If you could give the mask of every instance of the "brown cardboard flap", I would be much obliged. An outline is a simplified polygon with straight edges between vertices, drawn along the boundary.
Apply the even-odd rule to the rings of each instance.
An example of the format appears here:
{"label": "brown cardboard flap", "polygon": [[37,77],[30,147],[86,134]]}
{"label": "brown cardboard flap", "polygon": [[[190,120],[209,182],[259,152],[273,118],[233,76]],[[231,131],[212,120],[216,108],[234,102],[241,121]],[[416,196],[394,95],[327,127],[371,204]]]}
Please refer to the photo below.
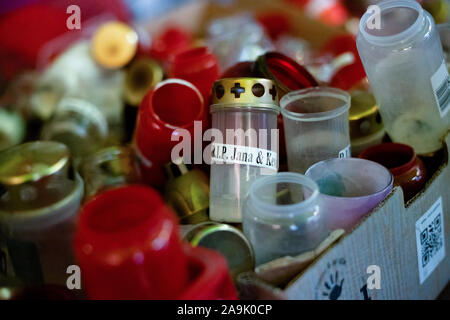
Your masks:
{"label": "brown cardboard flap", "polygon": [[288,283],[293,277],[297,275],[307,267],[320,255],[340,238],[344,235],[345,231],[340,229],[331,233],[315,250],[309,251],[294,257],[288,256],[278,259],[257,267],[255,271],[257,276],[262,280],[274,286],[282,287]]}

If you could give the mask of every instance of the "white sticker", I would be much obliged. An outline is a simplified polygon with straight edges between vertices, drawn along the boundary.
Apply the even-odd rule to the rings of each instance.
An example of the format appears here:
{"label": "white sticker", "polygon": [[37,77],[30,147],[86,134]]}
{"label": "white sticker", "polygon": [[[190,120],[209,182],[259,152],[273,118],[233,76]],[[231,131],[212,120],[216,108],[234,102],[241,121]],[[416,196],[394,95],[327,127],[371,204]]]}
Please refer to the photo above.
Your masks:
{"label": "white sticker", "polygon": [[436,72],[431,78],[432,88],[433,86],[434,93],[438,106],[441,117],[444,117],[450,109],[450,79],[448,71],[445,59],[443,63]]}
{"label": "white sticker", "polygon": [[349,144],[348,146],[339,152],[338,157],[339,158],[347,158],[351,157],[351,147]]}
{"label": "white sticker", "polygon": [[445,256],[445,248],[444,225],[443,216],[442,197],[440,197],[423,216],[416,221],[416,237],[418,261],[420,284],[422,284],[435,269],[444,258]]}
{"label": "white sticker", "polygon": [[277,153],[270,150],[263,149],[238,145],[224,144],[214,143],[212,146],[211,160],[213,164],[245,164],[258,167],[277,170],[278,166],[277,161],[278,157]]}

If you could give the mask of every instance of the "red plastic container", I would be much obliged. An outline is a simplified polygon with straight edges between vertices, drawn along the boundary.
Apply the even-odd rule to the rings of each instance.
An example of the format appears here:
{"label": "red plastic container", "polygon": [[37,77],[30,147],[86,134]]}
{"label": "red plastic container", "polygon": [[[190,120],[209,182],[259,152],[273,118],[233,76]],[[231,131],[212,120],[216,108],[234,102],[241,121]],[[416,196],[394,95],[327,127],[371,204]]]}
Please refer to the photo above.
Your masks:
{"label": "red plastic container", "polygon": [[339,88],[343,90],[348,90],[357,85],[367,77],[356,46],[356,38],[352,35],[340,35],[335,37],[334,37],[323,46],[321,53],[323,56],[328,55],[335,57],[348,52],[353,54],[354,58],[354,62],[352,64],[345,66],[336,72],[330,81],[330,85],[333,87]]}
{"label": "red plastic container", "polygon": [[82,208],[74,243],[75,254],[81,269],[83,284],[89,298],[96,299],[236,299],[237,295],[231,280],[225,259],[216,252],[200,247],[193,248],[186,244],[182,244],[179,238],[179,231],[175,216],[163,202],[162,198],[155,190],[143,186],[131,185],[106,191],[91,200]]}
{"label": "red plastic container", "polygon": [[143,178],[145,182],[153,186],[160,188],[164,185],[165,179],[163,165],[171,161],[171,153],[174,146],[181,142],[183,138],[181,136],[179,141],[172,141],[172,137],[180,136],[179,128],[188,130],[191,136],[191,143],[194,139],[194,121],[202,121],[202,128],[204,129],[205,118],[206,114],[203,97],[197,88],[189,82],[179,79],[169,79],[159,83],[148,93],[141,103],[135,132],[134,141],[136,151],[141,160],[141,169]]}
{"label": "red plastic container", "polygon": [[81,269],[83,284],[89,297],[95,299],[172,299],[180,294],[189,282],[188,261],[180,243],[177,221],[175,216],[165,205],[160,195],[153,189],[142,186],[127,186],[104,192],[91,200],[82,208],[74,243],[76,257]]}
{"label": "red plastic container", "polygon": [[234,300],[238,298],[230,276],[225,258],[215,251],[200,247],[192,247],[186,244],[184,247],[185,252],[188,257],[189,267],[191,279],[189,284],[177,299],[184,300]]}
{"label": "red plastic container", "polygon": [[170,77],[175,78],[183,79],[192,83],[199,89],[202,94],[205,101],[209,101],[209,99],[214,81],[218,80],[219,74],[218,62],[216,58],[207,47],[196,47],[198,48],[189,49],[176,55],[170,69],[169,73]]}
{"label": "red plastic container", "polygon": [[416,155],[413,148],[407,145],[396,143],[385,143],[371,147],[362,152],[359,157],[376,162],[384,166],[390,170],[394,177],[394,185],[402,187],[405,202],[409,200],[417,194],[425,185],[427,177],[427,171],[423,162]]}
{"label": "red plastic container", "polygon": [[153,40],[150,52],[151,56],[160,61],[164,63],[168,63],[172,62],[174,57],[179,53],[186,50],[191,47],[192,39],[192,35],[181,28],[173,26],[166,29]]}

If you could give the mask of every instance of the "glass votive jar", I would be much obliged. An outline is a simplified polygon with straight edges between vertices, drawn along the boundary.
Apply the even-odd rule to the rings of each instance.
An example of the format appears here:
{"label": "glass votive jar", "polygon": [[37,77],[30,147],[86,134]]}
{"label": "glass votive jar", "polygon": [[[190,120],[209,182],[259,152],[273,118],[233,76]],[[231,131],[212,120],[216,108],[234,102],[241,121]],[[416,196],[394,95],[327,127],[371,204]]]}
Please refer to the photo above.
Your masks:
{"label": "glass votive jar", "polygon": [[277,118],[279,113],[277,89],[272,80],[255,78],[227,78],[217,81],[214,86],[211,109],[214,138],[212,142],[210,192],[210,219],[214,221],[234,222],[239,223],[242,219],[242,208],[251,183],[259,176],[274,174],[278,171],[278,141]]}
{"label": "glass votive jar", "polygon": [[7,275],[17,277],[24,285],[51,284],[66,285],[67,277],[67,267],[75,263],[71,248],[77,215],[83,193],[83,182],[81,178],[72,168],[68,149],[64,144],[48,141],[37,141],[23,144],[4,150],[0,154],[0,248],[4,247],[8,251],[7,258]]}
{"label": "glass votive jar", "polygon": [[319,161],[332,158],[341,158],[350,157],[351,153],[350,146],[349,121],[350,95],[346,92],[339,89],[324,87],[315,87],[291,92],[285,95],[280,102],[281,110],[283,117],[289,170],[303,174],[313,164]]}
{"label": "glass votive jar", "polygon": [[376,207],[391,191],[393,187],[393,176],[386,168],[375,162],[363,159],[353,158],[341,159],[330,159],[319,162],[309,168],[305,175],[313,180],[318,184],[320,193],[319,200],[319,205],[329,231],[339,229],[343,229],[348,232],[362,217]]}
{"label": "glass votive jar", "polygon": [[405,203],[413,197],[424,187],[427,177],[427,171],[425,166],[421,159],[416,156],[413,148],[407,145],[396,143],[384,143],[368,148],[359,155],[360,158],[370,160],[378,163],[390,170],[394,177],[394,185],[402,187]]}
{"label": "glass votive jar", "polygon": [[318,202],[319,191],[316,183],[311,179],[296,173],[278,173],[277,175],[262,177],[256,180],[252,185],[245,204],[243,219],[243,230],[253,247],[257,266],[284,256],[294,256],[313,249],[327,237],[327,231]]}
{"label": "glass votive jar", "polygon": [[357,47],[371,86],[380,108],[380,112],[387,132],[393,141],[412,146],[417,154],[421,155],[437,151],[443,147],[443,138],[449,127],[450,93],[449,76],[439,35],[432,16],[416,1],[394,0],[380,2],[378,5],[380,10],[379,17],[381,21],[380,28],[373,28],[373,12],[366,12],[360,23],[360,29],[357,39]]}

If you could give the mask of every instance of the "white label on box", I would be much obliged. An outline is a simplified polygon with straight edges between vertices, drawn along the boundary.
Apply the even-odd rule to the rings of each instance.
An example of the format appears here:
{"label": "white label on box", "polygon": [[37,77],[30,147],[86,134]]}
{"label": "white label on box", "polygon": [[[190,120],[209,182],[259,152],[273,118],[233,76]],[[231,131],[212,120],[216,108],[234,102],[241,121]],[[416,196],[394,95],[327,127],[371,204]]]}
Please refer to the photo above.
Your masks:
{"label": "white label on box", "polygon": [[277,171],[278,167],[277,161],[278,157],[277,153],[270,150],[245,146],[227,144],[213,143],[212,148],[211,160],[213,164],[241,164],[254,166],[273,170]]}
{"label": "white label on box", "polygon": [[422,284],[435,269],[444,258],[445,256],[445,248],[444,225],[443,216],[442,197],[440,197],[423,216],[416,221],[416,238],[420,284]]}
{"label": "white label on box", "polygon": [[444,117],[450,109],[450,78],[446,64],[445,59],[443,63],[436,72],[431,78],[432,88],[433,86],[434,93],[438,106],[441,117]]}
{"label": "white label on box", "polygon": [[339,158],[347,158],[351,157],[351,147],[349,144],[348,146],[339,152],[338,157]]}

